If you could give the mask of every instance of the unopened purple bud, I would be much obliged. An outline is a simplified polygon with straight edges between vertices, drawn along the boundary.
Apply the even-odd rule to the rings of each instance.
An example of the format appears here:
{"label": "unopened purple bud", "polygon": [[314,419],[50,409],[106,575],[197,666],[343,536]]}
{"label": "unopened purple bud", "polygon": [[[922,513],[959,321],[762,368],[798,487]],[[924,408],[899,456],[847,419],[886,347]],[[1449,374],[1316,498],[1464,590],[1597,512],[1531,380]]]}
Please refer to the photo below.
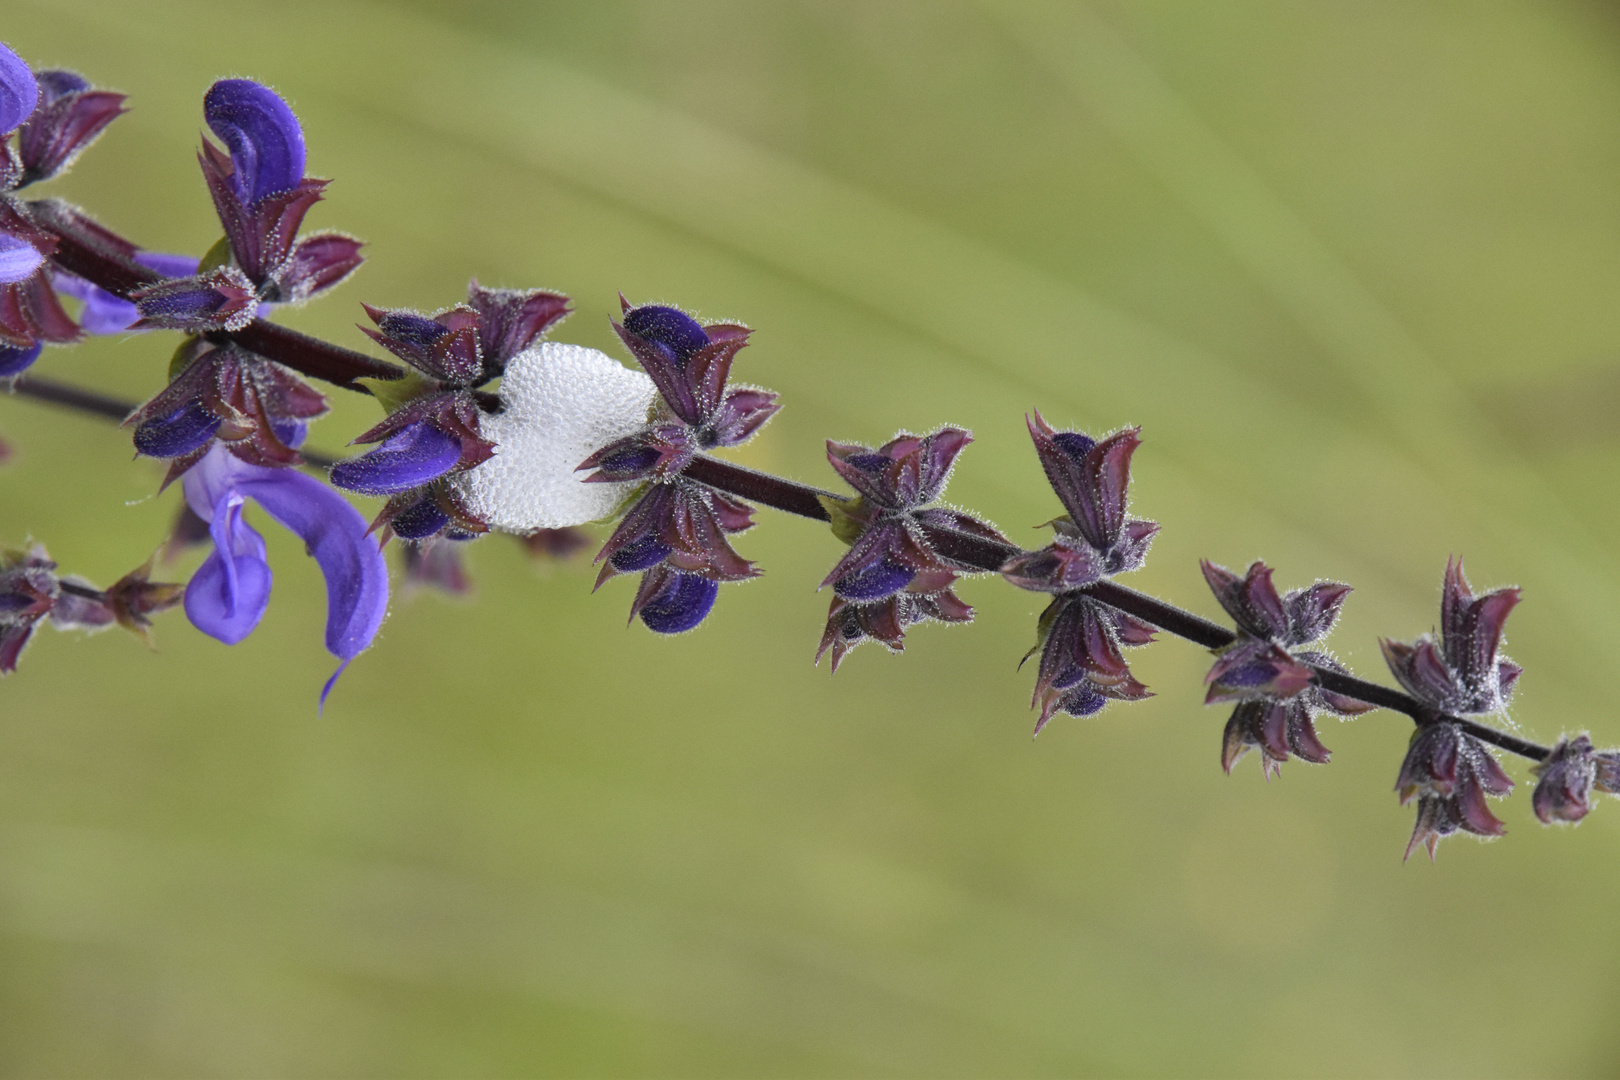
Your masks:
{"label": "unopened purple bud", "polygon": [[604,480],[624,477],[635,478],[647,475],[658,463],[671,455],[663,448],[645,445],[625,439],[626,446],[620,451],[593,457],[591,466],[600,469],[604,475]]}
{"label": "unopened purple bud", "polygon": [[856,573],[843,578],[833,584],[834,592],[845,599],[860,602],[871,602],[890,596],[904,588],[915,578],[917,571],[888,559],[882,560]]}
{"label": "unopened purple bud", "polygon": [[1084,433],[1072,431],[1058,431],[1052,435],[1052,440],[1065,455],[1077,463],[1092,449],[1096,446],[1096,441]]}
{"label": "unopened purple bud", "polygon": [[142,288],[130,294],[141,317],[140,329],[172,329],[193,333],[204,333],[217,330],[240,330],[255,318],[257,306],[254,286],[241,270],[228,265],[194,277],[169,279]]}
{"label": "unopened purple bud", "polygon": [[34,342],[31,346],[15,347],[0,344],[0,378],[11,378],[19,375],[31,366],[40,355],[43,347],[41,342]]}
{"label": "unopened purple bud", "polygon": [[212,438],[221,426],[222,420],[199,402],[194,402],[164,417],[152,419],[140,424],[134,432],[133,441],[137,452],[147,456],[162,459],[178,458],[201,448]]}
{"label": "unopened purple bud", "polygon": [[[141,316],[135,304],[76,277],[58,274],[52,278],[57,291],[83,301],[84,306],[79,315],[80,326],[86,333],[98,335],[118,333],[131,329]],[[165,278],[195,277],[200,260],[187,255],[142,251],[133,256],[136,261],[155,270]],[[259,306],[260,315],[266,310],[264,305]]]}
{"label": "unopened purple bud", "polygon": [[396,311],[380,311],[376,318],[379,331],[404,343],[426,349],[451,330],[447,327],[429,317],[412,312],[400,310]]}
{"label": "unopened purple bud", "polygon": [[657,565],[671,554],[672,549],[652,534],[648,534],[626,545],[614,553],[609,560],[615,570],[622,573],[627,573],[645,570]]}
{"label": "unopened purple bud", "polygon": [[675,634],[691,630],[701,623],[711,610],[718,592],[718,585],[715,581],[696,575],[676,572],[671,574],[663,586],[641,605],[638,614],[645,625],[656,633]]}
{"label": "unopened purple bud", "polygon": [[435,498],[429,497],[417,502],[392,518],[389,524],[395,534],[404,540],[419,540],[436,534],[449,523],[449,517],[439,506]]}
{"label": "unopened purple bud", "polygon": [[406,427],[374,450],[360,457],[339,462],[331,469],[331,481],[336,486],[367,495],[389,494],[422,485],[442,475],[455,466],[461,456],[461,443],[429,423],[422,422]]}
{"label": "unopened purple bud", "polygon": [[233,183],[246,204],[251,205],[269,195],[295,189],[305,175],[305,148],[301,129],[295,115],[283,99],[263,85],[244,79],[230,79],[214,82],[204,97],[204,114],[209,127],[227,144],[235,170]]}
{"label": "unopened purple bud", "polygon": [[685,313],[674,308],[660,305],[644,305],[630,310],[624,315],[623,324],[626,329],[668,349],[679,363],[684,363],[691,355],[710,343],[710,339],[698,322]]}
{"label": "unopened purple bud", "polygon": [[25,62],[4,44],[0,44],[0,138],[8,135],[24,122],[34,110],[39,100],[40,88],[34,76]]}
{"label": "unopened purple bud", "polygon": [[[1084,717],[1093,715],[1105,707],[1110,699],[1102,694],[1089,680],[1079,679],[1076,686],[1058,698],[1052,712],[1062,712],[1073,717]],[[1037,736],[1049,717],[1051,713],[1038,722],[1036,730]]]}

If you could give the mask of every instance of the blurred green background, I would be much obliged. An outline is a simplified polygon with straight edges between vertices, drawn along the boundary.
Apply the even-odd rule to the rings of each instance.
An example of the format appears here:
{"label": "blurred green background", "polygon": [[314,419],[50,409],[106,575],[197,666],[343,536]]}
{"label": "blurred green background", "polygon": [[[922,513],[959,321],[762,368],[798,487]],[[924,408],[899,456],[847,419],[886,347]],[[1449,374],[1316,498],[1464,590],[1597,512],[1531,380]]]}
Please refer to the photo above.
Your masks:
{"label": "blurred green background", "polygon": [[[154,655],[126,635],[42,635],[0,690],[0,1069],[9,1075],[1505,1075],[1614,1076],[1620,807],[1603,806],[1578,830],[1543,830],[1531,816],[1522,762],[1502,842],[1446,841],[1437,863],[1399,861],[1413,818],[1390,791],[1410,726],[1388,713],[1322,727],[1333,765],[1219,770],[1223,710],[1200,706],[1206,654],[1171,639],[1133,658],[1158,698],[1030,735],[1030,671],[1016,672],[1041,601],[988,580],[965,585],[977,625],[916,630],[903,657],[863,648],[835,678],[810,664],[828,600],[812,588],[841,550],[824,529],[768,511],[737,546],[768,574],[725,592],[701,631],[670,641],[624,625],[629,582],[592,594],[583,562],[536,570],[502,537],[474,547],[475,602],[406,596],[317,719],[323,590],[293,539],[269,525],[277,592],[259,632],[230,650],[167,616]],[[201,253],[219,233],[194,160],[205,86],[232,74],[274,84],[303,117],[312,173],[335,180],[310,222],[365,237],[371,262],[335,295],[282,319],[357,347],[359,302],[433,309],[461,299],[467,282],[567,290],[579,310],[556,336],[608,349],[617,289],[758,327],[737,373],[781,392],[787,408],[740,459],[826,485],[823,438],[870,442],[949,421],[976,431],[949,493],[1031,545],[1056,507],[1022,428],[1025,409],[1092,431],[1142,423],[1133,509],[1165,524],[1147,568],[1129,583],[1216,615],[1196,562],[1270,560],[1285,587],[1328,576],[1356,585],[1334,644],[1358,673],[1385,679],[1375,639],[1432,629],[1446,555],[1463,554],[1477,586],[1523,585],[1507,649],[1527,669],[1513,715],[1529,736],[1590,728],[1599,744],[1620,742],[1609,682],[1620,647],[1620,305],[1620,15],[1576,3],[707,4],[11,2],[0,35],[33,64],[71,66],[131,95],[132,109],[55,189],[152,248]],[[18,452],[0,474],[0,539],[39,538],[64,567],[108,583],[155,549],[177,505],[115,428],[16,400],[0,402],[0,433]],[[172,343],[151,334],[50,351],[37,370],[141,398],[157,389]],[[375,419],[371,402],[341,394],[311,442],[331,449]]]}

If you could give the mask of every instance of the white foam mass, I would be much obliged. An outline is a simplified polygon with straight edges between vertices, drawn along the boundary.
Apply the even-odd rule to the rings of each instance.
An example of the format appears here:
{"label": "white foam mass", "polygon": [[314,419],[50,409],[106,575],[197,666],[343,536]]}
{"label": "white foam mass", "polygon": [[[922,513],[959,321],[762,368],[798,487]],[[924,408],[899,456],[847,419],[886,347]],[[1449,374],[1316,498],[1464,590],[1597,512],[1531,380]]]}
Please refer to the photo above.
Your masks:
{"label": "white foam mass", "polygon": [[517,354],[508,364],[499,391],[505,411],[481,419],[481,433],[496,444],[495,456],[455,479],[469,509],[496,529],[518,533],[583,524],[609,516],[634,485],[623,483],[585,483],[576,466],[600,448],[643,427],[657,392],[647,375],[625,367],[602,352],[581,346],[546,342]]}

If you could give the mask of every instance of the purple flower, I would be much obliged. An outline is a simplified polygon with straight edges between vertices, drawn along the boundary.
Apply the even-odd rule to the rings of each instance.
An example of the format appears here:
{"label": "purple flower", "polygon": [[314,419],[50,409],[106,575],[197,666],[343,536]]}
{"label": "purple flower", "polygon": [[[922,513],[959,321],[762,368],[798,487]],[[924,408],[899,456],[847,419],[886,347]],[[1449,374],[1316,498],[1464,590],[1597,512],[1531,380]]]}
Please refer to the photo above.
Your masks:
{"label": "purple flower", "polygon": [[1121,648],[1151,643],[1152,627],[1109,607],[1079,590],[1102,579],[1141,568],[1158,524],[1127,516],[1130,461],[1140,441],[1138,428],[1123,429],[1098,441],[1081,432],[1054,430],[1037,411],[1025,419],[1041,463],[1067,514],[1049,523],[1056,534],[1048,547],[1012,557],[1000,568],[1003,578],[1021,588],[1055,595],[1039,619],[1036,651],[1042,652],[1032,704],[1040,709],[1035,734],[1059,711],[1075,716],[1092,715],[1110,700],[1138,700],[1151,695],[1130,673]]}
{"label": "purple flower", "polygon": [[447,529],[479,533],[489,526],[469,510],[447,478],[474,468],[493,457],[496,445],[482,434],[484,407],[475,388],[503,374],[512,358],[527,350],[568,313],[568,298],[553,292],[484,289],[474,279],[469,286],[469,302],[428,316],[405,310],[385,310],[363,305],[378,329],[361,329],[416,370],[404,380],[367,382],[390,412],[386,419],[352,441],[357,444],[381,443],[375,451],[334,465],[330,478],[337,486],[369,495],[388,495],[391,499],[373,527],[385,526],[406,539],[422,539]]}
{"label": "purple flower", "polygon": [[256,317],[258,304],[254,285],[236,266],[223,266],[190,277],[166,280],[134,290],[130,295],[141,317],[137,329],[168,329],[191,333],[241,330]]}
{"label": "purple flower", "polygon": [[1418,798],[1417,822],[1405,853],[1406,859],[1421,845],[1427,846],[1432,861],[1440,839],[1463,830],[1487,838],[1505,834],[1505,825],[1490,812],[1485,796],[1504,797],[1512,791],[1513,783],[1480,739],[1467,733],[1455,722],[1442,721],[1420,725],[1413,735],[1396,784],[1402,805]]}
{"label": "purple flower", "polygon": [[942,494],[957,455],[973,440],[967,431],[948,427],[924,436],[903,433],[877,449],[828,441],[828,462],[858,494],[852,501],[824,499],[836,535],[851,547],[822,582],[835,592],[816,660],[830,649],[835,673],[846,652],[867,640],[878,640],[893,651],[901,651],[905,627],[928,620],[956,623],[972,621],[973,611],[950,590],[958,575],[976,572],[978,568],[942,557],[930,545],[924,527],[951,529],[1006,543],[994,527],[956,510],[927,506]]}
{"label": "purple flower", "polygon": [[700,324],[681,310],[661,305],[632,306],[621,296],[624,321],[613,327],[658,388],[671,413],[685,425],[690,443],[699,450],[740,445],[748,440],[779,408],[774,393],[751,387],[727,387],[731,365],[752,332],[746,327],[729,323]]}
{"label": "purple flower", "polygon": [[[597,586],[619,573],[644,573],[631,613],[656,632],[679,633],[697,625],[711,610],[718,582],[744,580],[759,573],[732,548],[726,537],[752,527],[752,507],[683,475],[699,451],[746,443],[779,408],[774,393],[755,388],[728,386],[730,367],[752,331],[733,323],[701,323],[676,308],[660,305],[631,306],[621,295],[623,321],[613,327],[658,389],[661,407],[641,430],[601,447],[578,466],[595,471],[586,480],[595,483],[651,482],[595,558],[603,565]],[[706,586],[685,578],[706,579]]]}
{"label": "purple flower", "polygon": [[1574,738],[1562,737],[1546,760],[1532,769],[1540,777],[1532,798],[1534,811],[1544,825],[1556,822],[1576,823],[1590,811],[1590,798],[1593,788],[1609,794],[1620,794],[1620,751],[1597,752],[1586,734]]}
{"label": "purple flower", "polygon": [[146,326],[202,333],[240,328],[254,317],[256,302],[300,303],[340,283],[362,263],[359,240],[329,231],[297,238],[304,215],[321,197],[326,181],[304,177],[305,151],[301,127],[287,104],[271,90],[250,80],[234,79],[217,81],[204,96],[204,115],[210,129],[228,146],[228,156],[205,138],[199,160],[222,225],[232,262],[193,276],[166,281],[131,294]]}
{"label": "purple flower", "polygon": [[631,620],[639,616],[649,629],[662,634],[678,634],[694,629],[710,613],[718,592],[718,582],[702,575],[680,571],[669,565],[660,564],[649,569],[643,576],[631,609]]}
{"label": "purple flower", "polygon": [[265,86],[246,79],[228,79],[215,82],[204,96],[204,114],[209,127],[228,146],[233,170],[226,178],[241,204],[252,205],[268,197],[297,189],[304,179],[305,147],[300,125],[287,103]]}
{"label": "purple flower", "polygon": [[1325,581],[1279,596],[1272,580],[1272,569],[1257,560],[1242,577],[1207,560],[1200,563],[1205,577],[1219,601],[1238,625],[1238,638],[1221,653],[1205,680],[1209,687],[1205,703],[1238,702],[1223,735],[1222,764],[1227,773],[1250,748],[1260,748],[1264,773],[1270,779],[1290,754],[1314,763],[1326,763],[1331,755],[1315,733],[1314,720],[1320,713],[1353,716],[1373,708],[1366,703],[1321,689],[1313,683],[1315,666],[1342,672],[1346,670],[1324,652],[1300,648],[1321,640],[1333,627],[1350,586]]}
{"label": "purple flower", "polygon": [[217,346],[202,337],[187,341],[172,366],[177,372],[168,386],[135,412],[125,423],[135,426],[134,441],[138,453],[172,462],[164,486],[195,465],[216,443],[225,444],[232,454],[248,464],[267,467],[289,466],[302,461],[291,440],[302,432],[302,422],[323,414],[328,406],[321,395],[285,369],[229,342]]}
{"label": "purple flower", "polygon": [[45,262],[45,256],[32,244],[18,236],[7,233],[0,233],[0,282],[11,283],[25,280],[32,276]]}
{"label": "purple flower", "polygon": [[370,539],[365,519],[334,491],[313,478],[290,469],[266,468],[246,463],[217,445],[183,475],[183,485],[188,505],[208,524],[215,547],[194,575],[185,593],[185,611],[195,627],[229,645],[241,641],[259,624],[268,603],[272,577],[262,537],[242,518],[246,500],[256,500],[268,515],[299,537],[323,572],[329,597],[325,647],[342,662],[321,693],[322,704],[347,663],[371,644],[387,611],[388,573],[379,547]]}
{"label": "purple flower", "polygon": [[0,379],[8,379],[19,375],[32,365],[41,353],[43,348],[43,343],[37,341],[28,346],[14,346],[0,343]]}
{"label": "purple flower", "polygon": [[1523,669],[1498,654],[1505,619],[1521,598],[1519,588],[1503,588],[1475,597],[1463,573],[1461,559],[1449,559],[1443,586],[1439,639],[1426,633],[1411,644],[1382,640],[1381,645],[1389,667],[1402,686],[1416,698],[1439,711],[1462,715],[1494,713],[1502,710]]}

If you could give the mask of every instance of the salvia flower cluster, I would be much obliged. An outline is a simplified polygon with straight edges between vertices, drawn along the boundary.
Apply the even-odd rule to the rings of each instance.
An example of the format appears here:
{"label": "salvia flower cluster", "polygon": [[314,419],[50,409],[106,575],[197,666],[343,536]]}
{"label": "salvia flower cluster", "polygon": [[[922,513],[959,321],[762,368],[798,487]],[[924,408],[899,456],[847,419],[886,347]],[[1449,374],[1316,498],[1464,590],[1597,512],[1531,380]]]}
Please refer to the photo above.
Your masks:
{"label": "salvia flower cluster", "polygon": [[384,526],[403,539],[419,541],[438,536],[461,541],[488,530],[488,525],[466,506],[447,479],[472,469],[493,457],[496,445],[482,434],[483,407],[476,389],[503,375],[508,364],[568,313],[567,297],[544,290],[525,292],[481,288],[475,279],[469,287],[468,302],[428,316],[405,310],[382,310],[366,304],[365,309],[377,328],[361,327],[368,336],[411,366],[413,372],[400,380],[369,380],[372,392],[393,411],[380,423],[352,440],[357,444],[380,444],[374,451],[333,466],[332,483],[360,494],[389,496],[374,526]]}
{"label": "salvia flower cluster", "polygon": [[851,547],[821,583],[834,589],[827,622],[816,656],[817,660],[830,649],[834,672],[847,652],[867,640],[877,640],[893,651],[902,651],[905,628],[922,621],[970,622],[974,611],[950,589],[957,577],[984,569],[942,555],[931,545],[926,528],[947,529],[1007,543],[993,526],[959,510],[933,505],[943,493],[956,457],[973,440],[967,431],[946,427],[922,437],[904,433],[877,448],[828,441],[827,454],[831,466],[858,495],[852,500],[825,499],[835,535]]}
{"label": "salvia flower cluster", "polygon": [[1149,690],[1132,675],[1121,648],[1150,644],[1155,627],[1080,590],[1087,585],[1141,568],[1158,524],[1126,516],[1131,459],[1140,442],[1138,429],[1125,429],[1097,441],[1079,431],[1056,431],[1036,412],[1027,422],[1043,470],[1067,513],[1050,522],[1055,540],[1044,549],[1011,557],[1001,568],[1001,575],[1014,586],[1053,595],[1038,622],[1038,642],[1029,655],[1040,652],[1033,704],[1041,711],[1035,729],[1037,735],[1057,712],[1084,717],[1100,711],[1110,700],[1133,701],[1150,696]]}
{"label": "salvia flower cluster", "polygon": [[1344,718],[1370,710],[1370,704],[1320,688],[1314,681],[1318,670],[1347,671],[1322,650],[1302,648],[1320,641],[1332,628],[1350,588],[1338,583],[1320,583],[1279,596],[1272,580],[1272,570],[1261,562],[1254,562],[1243,577],[1205,560],[1201,569],[1220,604],[1235,621],[1239,637],[1222,654],[1206,677],[1208,703],[1237,702],[1223,736],[1222,763],[1228,774],[1237,760],[1252,748],[1261,749],[1263,770],[1269,779],[1291,755],[1312,763],[1326,764],[1331,756],[1315,730],[1314,719],[1323,712]]}
{"label": "salvia flower cluster", "polygon": [[602,566],[597,585],[620,573],[641,573],[630,615],[659,633],[680,633],[696,627],[711,611],[721,582],[743,581],[758,574],[752,563],[739,556],[726,537],[752,527],[752,506],[685,475],[698,452],[747,443],[778,409],[774,392],[729,384],[730,368],[752,332],[745,326],[724,322],[703,324],[679,309],[655,304],[632,306],[621,297],[623,321],[613,323],[615,331],[658,389],[659,405],[645,426],[591,454],[579,465],[591,483],[640,483],[646,486],[596,557]]}
{"label": "salvia flower cluster", "polygon": [[[459,552],[484,533],[515,534],[536,557],[565,558],[587,542],[582,527],[606,526],[596,583],[639,574],[630,616],[661,635],[692,631],[712,613],[720,587],[763,572],[732,546],[762,505],[826,522],[845,549],[820,584],[832,593],[815,660],[829,654],[833,671],[866,640],[901,652],[907,630],[926,622],[969,623],[975,611],[955,592],[962,577],[987,574],[1046,597],[1034,647],[1036,734],[1060,713],[1079,718],[1150,696],[1125,656],[1167,632],[1213,651],[1205,701],[1232,706],[1219,753],[1225,771],[1254,749],[1269,780],[1287,759],[1329,763],[1317,722],[1387,708],[1415,724],[1395,788],[1417,811],[1407,855],[1460,831],[1491,838],[1506,830],[1489,805],[1515,786],[1495,755],[1503,750],[1535,761],[1534,813],[1543,823],[1581,821],[1597,793],[1620,794],[1620,750],[1601,750],[1583,733],[1541,747],[1487,721],[1503,715],[1522,670],[1500,654],[1505,620],[1521,598],[1513,587],[1475,594],[1455,558],[1444,572],[1438,633],[1381,645],[1399,689],[1359,679],[1323,648],[1351,589],[1326,580],[1280,593],[1264,561],[1240,573],[1206,559],[1201,569],[1231,629],[1126,587],[1115,579],[1143,568],[1159,524],[1129,514],[1130,471],[1142,432],[1129,426],[1098,438],[1026,417],[1037,459],[1061,506],[1047,546],[1025,551],[978,515],[940,502],[970,433],[950,425],[877,443],[827,441],[827,463],[850,492],[842,495],[740,467],[722,455],[752,439],[781,407],[774,392],[731,381],[732,367],[753,332],[739,322],[703,320],[673,304],[621,302],[614,329],[634,367],[590,348],[547,340],[571,307],[555,290],[470,287],[465,301],[432,313],[365,303],[366,337],[405,366],[276,327],[275,310],[325,295],[361,266],[360,241],[338,231],[304,232],[303,220],[328,183],[307,175],[304,133],[290,106],[266,85],[238,77],[213,84],[201,103],[206,136],[198,159],[223,235],[196,256],[147,251],[64,202],[24,198],[25,189],[60,174],[123,110],[123,97],[68,71],[37,71],[0,45],[0,375],[20,393],[127,422],[137,454],[168,463],[162,486],[180,482],[183,512],[161,552],[105,590],[59,571],[39,544],[0,553],[0,674],[12,672],[39,625],[90,630],[119,625],[150,639],[152,617],[180,606],[193,626],[229,646],[251,635],[268,607],[274,575],[253,516],[261,514],[300,539],[328,586],[324,645],[344,668],[373,644],[389,610],[388,539],[402,540],[404,582],[464,594],[471,588]],[[177,332],[161,384],[143,405],[128,405],[28,373],[45,344],[70,344],[84,333]],[[335,463],[303,448],[309,425],[327,414],[327,399],[309,379],[372,395],[383,419],[349,441],[365,450]],[[204,550],[187,585],[152,582],[153,565],[194,546]],[[367,517],[344,494],[382,501]]]}

